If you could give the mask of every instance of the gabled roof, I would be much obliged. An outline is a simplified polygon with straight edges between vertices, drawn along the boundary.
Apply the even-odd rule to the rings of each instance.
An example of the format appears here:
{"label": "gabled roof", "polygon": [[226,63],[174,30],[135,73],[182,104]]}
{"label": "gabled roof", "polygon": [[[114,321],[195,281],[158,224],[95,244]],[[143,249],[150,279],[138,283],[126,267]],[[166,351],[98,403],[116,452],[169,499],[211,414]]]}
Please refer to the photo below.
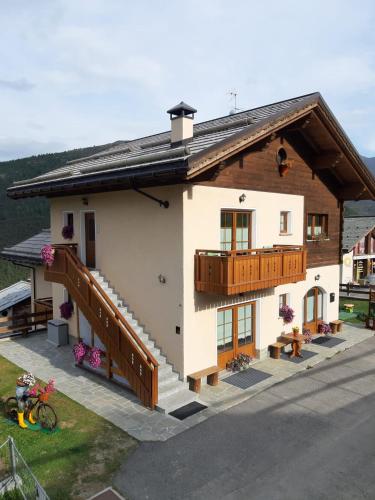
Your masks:
{"label": "gabled roof", "polygon": [[375,228],[375,216],[359,216],[357,217],[344,217],[343,236],[343,242],[342,247],[344,251],[350,252],[356,244],[370,232]]}
{"label": "gabled roof", "polygon": [[51,244],[51,236],[50,229],[44,229],[39,233],[26,240],[19,243],[11,247],[6,248],[0,253],[0,257],[15,262],[35,264],[42,264],[41,255],[41,250],[44,245]]}
{"label": "gabled roof", "polygon": [[35,178],[16,182],[8,191],[8,195],[14,198],[41,195],[62,195],[88,192],[92,190],[101,191],[118,189],[144,185],[157,185],[168,183],[186,182],[244,148],[252,145],[288,125],[314,112],[334,136],[345,154],[344,160],[349,163],[350,171],[348,176],[338,181],[343,185],[354,180],[359,186],[360,195],[375,199],[375,182],[359,155],[325,103],[319,93],[313,93],[200,123],[194,125],[194,136],[187,146],[171,147],[170,131],[121,143],[93,156],[68,162],[65,166]]}
{"label": "gabled roof", "polygon": [[30,282],[24,281],[20,281],[4,289],[0,290],[0,313],[5,310],[10,308],[23,301],[31,297],[31,286]]}

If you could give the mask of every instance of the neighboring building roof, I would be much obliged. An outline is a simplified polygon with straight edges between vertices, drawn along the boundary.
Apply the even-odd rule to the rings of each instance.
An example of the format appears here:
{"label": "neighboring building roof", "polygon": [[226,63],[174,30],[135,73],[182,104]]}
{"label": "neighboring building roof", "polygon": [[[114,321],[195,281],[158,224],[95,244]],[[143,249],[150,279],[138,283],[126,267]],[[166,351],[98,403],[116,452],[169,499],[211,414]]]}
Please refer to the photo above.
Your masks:
{"label": "neighboring building roof", "polygon": [[[355,175],[350,171],[347,179],[343,179],[342,185],[354,178],[363,185],[370,198],[375,198],[375,181],[352,144],[318,92],[214,119],[194,125],[194,135],[188,145],[177,147],[171,147],[171,131],[120,143],[92,156],[71,161],[62,167],[34,178],[15,182],[8,190],[8,195],[14,198],[52,194],[63,195],[74,192],[83,193],[92,190],[100,191],[136,187],[142,185],[154,185],[183,182],[220,161],[221,157],[227,157],[256,142],[294,121],[303,117],[319,108],[319,119],[324,119],[326,126],[346,151],[345,157],[351,170],[355,170]],[[345,169],[340,168],[340,174],[345,175]]]}
{"label": "neighboring building roof", "polygon": [[375,217],[371,216],[365,216],[363,217],[360,216],[356,217],[344,217],[343,238],[343,250],[350,252],[356,244],[364,237],[375,228]]}
{"label": "neighboring building roof", "polygon": [[11,247],[4,248],[0,255],[2,258],[16,262],[26,262],[32,264],[42,264],[41,255],[41,250],[44,245],[51,244],[51,238],[50,229],[44,229],[39,233],[26,240],[19,243]]}
{"label": "neighboring building roof", "polygon": [[0,291],[0,313],[5,310],[10,308],[21,302],[31,297],[31,283],[26,281],[20,281]]}

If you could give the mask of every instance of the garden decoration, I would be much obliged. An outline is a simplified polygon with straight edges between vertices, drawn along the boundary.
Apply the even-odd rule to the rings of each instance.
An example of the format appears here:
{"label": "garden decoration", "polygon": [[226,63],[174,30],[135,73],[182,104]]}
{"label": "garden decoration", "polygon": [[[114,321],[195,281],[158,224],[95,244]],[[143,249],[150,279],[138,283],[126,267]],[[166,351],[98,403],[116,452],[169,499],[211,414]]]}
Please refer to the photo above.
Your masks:
{"label": "garden decoration", "polygon": [[41,257],[43,262],[48,266],[52,265],[54,261],[55,255],[55,249],[50,245],[45,245],[41,250]]}
{"label": "garden decoration", "polygon": [[292,322],[295,316],[295,313],[293,309],[288,305],[284,305],[280,308],[279,313],[280,317],[282,317],[285,324],[288,324]]}
{"label": "garden decoration", "polygon": [[74,234],[74,230],[73,225],[65,225],[62,229],[62,235],[64,239],[68,239],[70,240],[72,239]]}
{"label": "garden decoration", "polygon": [[292,332],[294,336],[298,336],[299,334],[299,327],[297,326],[292,328]]}
{"label": "garden decoration", "polygon": [[[6,415],[15,422],[18,422],[19,426],[24,429],[28,427],[24,421],[24,413],[31,425],[39,423],[42,428],[48,431],[55,431],[57,424],[57,417],[55,412],[51,405],[47,403],[49,397],[55,390],[55,379],[50,379],[44,388],[38,383],[29,391],[27,386],[18,385],[24,383],[25,377],[31,377],[35,384],[35,380],[32,374],[27,374],[17,379],[17,386],[16,397],[11,397],[6,400],[5,405]],[[26,388],[24,396],[20,398],[18,394],[21,393],[20,389]],[[22,402],[24,409],[20,412],[19,406]],[[36,416],[35,420],[33,416],[33,411]]]}
{"label": "garden decoration", "polygon": [[[16,392],[17,414],[17,418],[19,427],[23,429],[27,428],[27,424],[24,421],[24,413],[27,408],[29,404],[29,397],[30,393],[29,390],[35,383],[35,379],[31,372],[28,372],[17,378],[16,385]],[[33,418],[31,412],[29,412],[29,419],[28,419],[31,424],[35,424],[35,420]]]}
{"label": "garden decoration", "polygon": [[65,302],[60,305],[60,314],[62,318],[68,320],[72,317],[73,311],[73,304],[69,301]]}
{"label": "garden decoration", "polygon": [[319,324],[318,331],[319,333],[327,335],[331,333],[332,331],[330,325],[324,322],[323,322]]}
{"label": "garden decoration", "polygon": [[238,356],[227,363],[226,368],[229,371],[233,371],[233,372],[246,370],[249,366],[252,360],[252,358],[246,354],[240,353]]}

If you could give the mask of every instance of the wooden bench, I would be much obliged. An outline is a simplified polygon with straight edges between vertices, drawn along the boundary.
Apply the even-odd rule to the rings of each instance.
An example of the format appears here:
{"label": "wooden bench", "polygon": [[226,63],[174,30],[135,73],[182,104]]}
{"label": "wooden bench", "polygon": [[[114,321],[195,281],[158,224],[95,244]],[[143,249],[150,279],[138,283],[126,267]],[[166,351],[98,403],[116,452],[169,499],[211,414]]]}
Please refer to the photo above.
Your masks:
{"label": "wooden bench", "polygon": [[332,331],[332,334],[335,334],[342,331],[342,327],[343,321],[341,320],[335,320],[329,323]]}
{"label": "wooden bench", "polygon": [[206,376],[208,385],[214,386],[218,385],[218,380],[219,382],[218,376],[220,369],[218,366],[211,366],[211,367],[201,370],[192,374],[188,375],[189,389],[192,391],[199,393],[201,389],[201,379]]}

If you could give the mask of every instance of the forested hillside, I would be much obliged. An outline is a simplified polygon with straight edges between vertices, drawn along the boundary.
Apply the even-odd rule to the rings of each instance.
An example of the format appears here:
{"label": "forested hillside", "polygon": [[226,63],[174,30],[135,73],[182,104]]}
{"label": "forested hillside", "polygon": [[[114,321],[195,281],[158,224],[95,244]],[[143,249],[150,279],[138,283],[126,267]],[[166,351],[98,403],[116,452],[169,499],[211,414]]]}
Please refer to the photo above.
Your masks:
{"label": "forested hillside", "polygon": [[[16,243],[33,235],[43,228],[50,227],[48,201],[44,198],[29,198],[15,201],[7,197],[6,190],[14,181],[31,178],[64,165],[67,161],[93,154],[107,148],[108,145],[71,150],[59,153],[41,155],[10,161],[0,162],[0,250]],[[0,290],[12,283],[29,275],[28,270],[0,259]]]}

